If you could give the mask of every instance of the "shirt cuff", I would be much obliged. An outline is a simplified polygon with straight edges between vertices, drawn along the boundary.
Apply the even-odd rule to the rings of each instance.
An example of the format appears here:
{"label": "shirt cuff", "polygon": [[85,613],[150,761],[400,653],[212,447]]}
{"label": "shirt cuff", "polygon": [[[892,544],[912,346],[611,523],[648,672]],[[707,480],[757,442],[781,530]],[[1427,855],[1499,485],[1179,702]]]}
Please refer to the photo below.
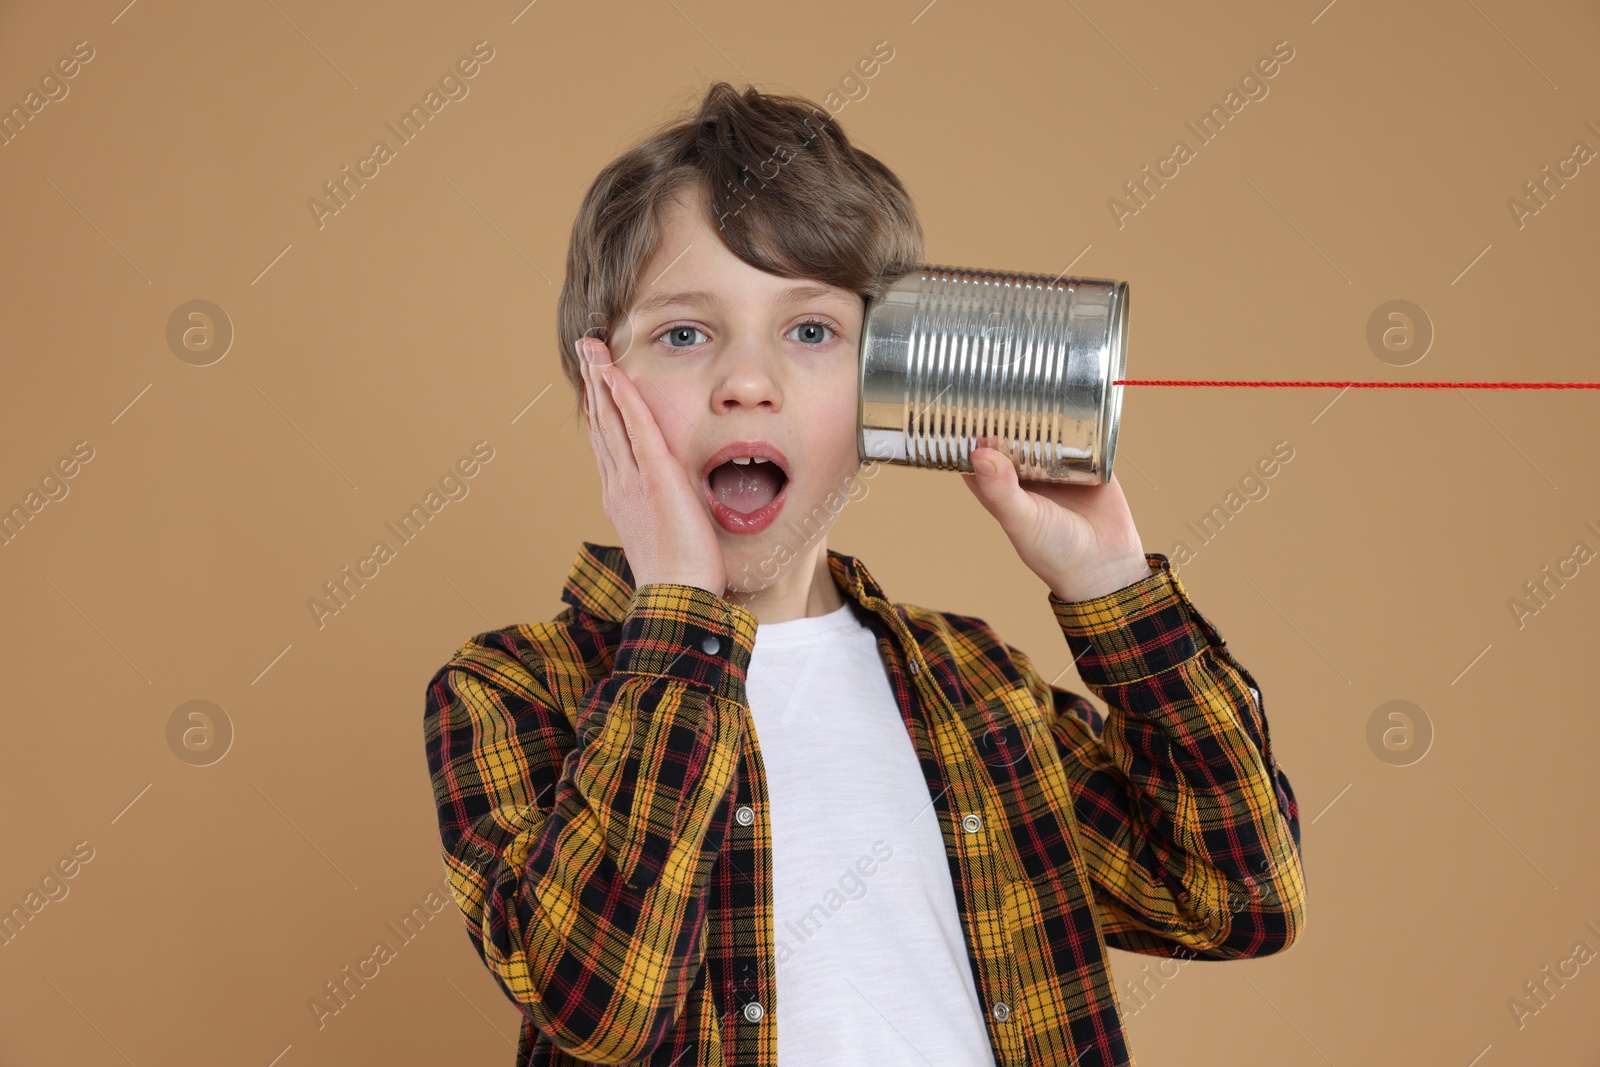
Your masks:
{"label": "shirt cuff", "polygon": [[671,583],[650,583],[636,590],[629,602],[613,665],[613,672],[672,677],[701,687],[737,704],[745,699],[745,680],[756,636],[757,618],[752,612],[701,587]]}
{"label": "shirt cuff", "polygon": [[1146,552],[1145,557],[1152,569],[1150,575],[1115,591],[1088,600],[1064,601],[1049,593],[1049,603],[1073,653],[1078,673],[1085,683],[1094,687],[1127,685],[1180,665],[1198,654],[1206,646],[1207,636],[1187,595],[1164,554]]}

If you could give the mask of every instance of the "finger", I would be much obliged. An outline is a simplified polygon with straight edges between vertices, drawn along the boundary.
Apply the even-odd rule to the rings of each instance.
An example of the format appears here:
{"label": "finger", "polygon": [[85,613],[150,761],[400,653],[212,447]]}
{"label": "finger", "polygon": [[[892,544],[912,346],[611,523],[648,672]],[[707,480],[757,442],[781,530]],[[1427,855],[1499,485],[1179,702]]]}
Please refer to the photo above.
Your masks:
{"label": "finger", "polygon": [[580,340],[578,347],[580,359],[579,368],[583,389],[583,399],[585,427],[593,443],[597,446],[602,442],[597,411],[595,404],[595,397],[598,387],[589,365],[585,348]]}
{"label": "finger", "polygon": [[1020,521],[1031,509],[1031,504],[1025,491],[1021,489],[1018,475],[1010,458],[993,447],[983,446],[973,450],[971,458],[975,473],[968,481],[972,490],[986,509],[1005,526]]}
{"label": "finger", "polygon": [[613,462],[618,463],[622,460],[620,438],[624,429],[621,417],[610,395],[604,372],[611,362],[608,352],[603,344],[590,340],[585,342],[593,359],[587,366],[589,380],[592,386],[593,416],[597,428],[606,442]]}
{"label": "finger", "polygon": [[591,368],[599,385],[596,391],[596,403],[615,471],[626,480],[636,475],[638,470],[630,435],[612,386],[618,371],[603,360]]}
{"label": "finger", "polygon": [[992,445],[982,443],[971,452],[971,461],[979,486],[992,491],[1014,488],[1019,484],[1019,477],[1015,465],[1009,456]]}
{"label": "finger", "polygon": [[[611,444],[605,432],[599,407],[599,396],[605,390],[595,371],[595,366],[583,358],[584,353],[580,351],[581,369],[585,386],[585,402],[587,422],[592,446],[596,454],[596,461],[601,473],[603,490],[616,473],[616,464]],[[584,348],[584,342],[579,342],[580,349]]]}
{"label": "finger", "polygon": [[606,375],[612,384],[612,394],[625,420],[626,429],[634,451],[635,460],[642,472],[655,473],[662,457],[669,455],[663,436],[653,415],[636,385],[628,375],[616,367],[606,370]]}

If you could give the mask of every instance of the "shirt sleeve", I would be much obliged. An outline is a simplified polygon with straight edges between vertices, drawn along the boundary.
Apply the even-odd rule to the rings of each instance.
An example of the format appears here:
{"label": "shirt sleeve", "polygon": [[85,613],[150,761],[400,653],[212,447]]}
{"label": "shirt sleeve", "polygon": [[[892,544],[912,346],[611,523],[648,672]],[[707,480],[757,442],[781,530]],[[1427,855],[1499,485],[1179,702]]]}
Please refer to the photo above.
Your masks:
{"label": "shirt sleeve", "polygon": [[1305,921],[1298,807],[1287,777],[1274,761],[1259,688],[1209,621],[1195,607],[1163,554],[1145,553],[1152,572],[1145,578],[1098,598],[1071,602],[1048,596],[1084,684],[1108,706],[1104,721],[1086,698],[1044,682],[1024,656],[1023,674],[1044,709],[1066,772],[1106,943],[1129,951],[1221,959],[1261,956],[1291,945]]}
{"label": "shirt sleeve", "polygon": [[[543,662],[531,671],[515,654],[458,655],[431,678],[426,694],[425,741],[446,870],[475,949],[507,994],[555,1045],[583,1061],[616,1065],[645,1057],[670,1031],[704,960],[703,930],[713,864],[726,838],[741,745],[744,674],[755,639],[755,615],[698,587],[657,582],[641,587],[630,602],[611,670],[588,689],[554,680],[586,670],[565,627],[545,630]],[[552,691],[569,692],[577,707],[565,708]]]}

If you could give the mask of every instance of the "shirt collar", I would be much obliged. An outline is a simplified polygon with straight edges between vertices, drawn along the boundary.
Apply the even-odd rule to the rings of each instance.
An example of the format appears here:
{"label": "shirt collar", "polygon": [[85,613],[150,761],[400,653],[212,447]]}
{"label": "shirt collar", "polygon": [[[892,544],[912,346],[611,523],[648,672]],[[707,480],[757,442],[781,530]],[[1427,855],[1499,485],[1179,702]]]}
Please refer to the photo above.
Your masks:
{"label": "shirt collar", "polygon": [[[596,617],[617,623],[623,621],[635,590],[633,575],[622,547],[583,541],[560,598]],[[854,557],[829,549],[827,553],[829,568],[836,585],[844,596],[880,616],[890,607],[884,592],[862,563]]]}

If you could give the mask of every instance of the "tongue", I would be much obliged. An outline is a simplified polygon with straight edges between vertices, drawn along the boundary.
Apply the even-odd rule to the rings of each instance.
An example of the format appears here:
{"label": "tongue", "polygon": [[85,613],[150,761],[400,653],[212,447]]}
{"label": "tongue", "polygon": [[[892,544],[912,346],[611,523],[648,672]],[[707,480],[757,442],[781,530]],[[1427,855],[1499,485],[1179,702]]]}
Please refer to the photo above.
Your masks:
{"label": "tongue", "polygon": [[709,479],[711,490],[715,498],[734,511],[749,514],[771,503],[779,492],[783,476],[778,467],[771,462],[740,465],[728,461],[713,469]]}

